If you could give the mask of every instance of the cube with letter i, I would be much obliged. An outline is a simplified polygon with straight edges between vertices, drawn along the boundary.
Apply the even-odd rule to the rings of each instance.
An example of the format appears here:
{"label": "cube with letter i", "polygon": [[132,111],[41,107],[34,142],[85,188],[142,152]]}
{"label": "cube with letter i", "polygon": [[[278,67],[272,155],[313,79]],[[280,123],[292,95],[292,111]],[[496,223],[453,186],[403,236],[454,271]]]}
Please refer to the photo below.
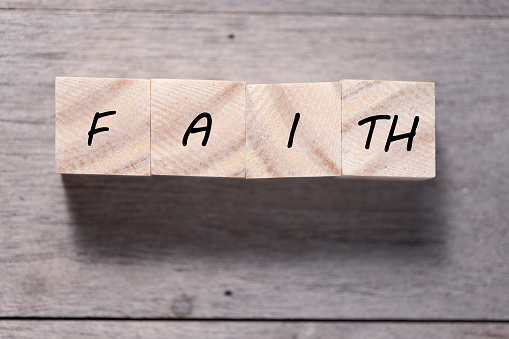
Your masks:
{"label": "cube with letter i", "polygon": [[246,110],[247,142],[246,170],[247,178],[302,177],[323,176],[341,176],[341,85],[338,81],[329,83],[302,83],[251,85],[247,85]]}

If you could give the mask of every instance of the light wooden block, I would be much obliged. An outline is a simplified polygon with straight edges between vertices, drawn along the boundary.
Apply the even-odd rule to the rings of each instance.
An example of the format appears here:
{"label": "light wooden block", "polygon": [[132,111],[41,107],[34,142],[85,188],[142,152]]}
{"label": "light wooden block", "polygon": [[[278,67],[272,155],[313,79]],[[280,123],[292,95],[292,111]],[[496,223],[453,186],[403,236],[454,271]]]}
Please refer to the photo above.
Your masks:
{"label": "light wooden block", "polygon": [[[342,80],[342,168],[344,176],[387,177],[399,177],[425,179],[435,177],[435,102],[434,83],[417,82],[356,80]],[[403,135],[412,131],[416,122],[415,134],[409,151],[408,138],[391,142],[386,152],[387,142],[396,114],[398,118],[392,135]],[[367,118],[380,115],[391,118],[376,121],[374,127],[370,144],[366,146],[367,138],[373,122],[367,122],[359,126],[360,121]],[[414,117],[418,117],[418,123]]]}
{"label": "light wooden block", "polygon": [[[150,175],[150,80],[144,80],[89,78],[56,78],[55,95],[56,117],[56,172],[61,173],[90,174],[138,175]],[[89,147],[89,136],[96,113],[115,111],[114,115],[109,115],[97,119],[96,128],[108,128],[109,130],[93,134]]]}
{"label": "light wooden block", "polygon": [[[171,80],[157,79],[152,81],[151,88],[152,99],[151,104],[152,134],[151,151],[151,174],[160,175],[228,177],[245,177],[245,82],[232,81],[188,80]],[[203,143],[206,135],[205,131],[195,133],[188,135],[186,147],[183,143],[184,136],[194,120],[203,112],[209,113],[212,121],[209,137],[204,147]],[[207,121],[204,117],[193,126],[197,128],[207,126]]]}
{"label": "light wooden block", "polygon": [[[330,176],[341,176],[341,86],[340,82],[329,83],[247,85],[247,114],[246,118],[247,134],[247,157],[246,178],[253,178]],[[293,135],[293,143],[290,148],[289,141],[295,121],[296,113],[301,114]]]}

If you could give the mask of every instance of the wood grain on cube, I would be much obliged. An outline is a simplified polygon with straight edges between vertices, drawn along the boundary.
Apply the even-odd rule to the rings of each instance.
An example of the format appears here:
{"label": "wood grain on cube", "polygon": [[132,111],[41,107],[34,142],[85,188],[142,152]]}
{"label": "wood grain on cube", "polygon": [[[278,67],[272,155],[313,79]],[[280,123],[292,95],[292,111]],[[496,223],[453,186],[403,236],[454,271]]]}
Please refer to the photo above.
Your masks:
{"label": "wood grain on cube", "polygon": [[[327,176],[337,176],[341,174],[341,83],[330,83],[248,85],[246,92],[246,123],[247,137],[246,178],[253,178]],[[293,134],[293,144],[289,145],[290,135],[294,126],[297,112],[300,115]]]}
{"label": "wood grain on cube", "polygon": [[[150,175],[150,80],[88,78],[56,78],[55,95],[56,117],[56,173],[92,174],[141,175]],[[89,146],[89,135],[96,113],[103,113],[115,110],[115,114],[97,119],[96,128],[108,128],[109,130],[94,134]]]}
{"label": "wood grain on cube", "polygon": [[[344,176],[377,176],[382,177],[433,178],[435,174],[435,104],[434,83],[420,82],[385,81],[363,80],[342,80],[342,168]],[[409,151],[409,138],[393,141],[386,145],[396,115],[398,116],[393,133],[394,136],[406,134],[412,131],[416,123],[415,134]],[[385,117],[374,122],[362,119],[381,115]],[[368,146],[367,140],[372,128],[371,139]]]}
{"label": "wood grain on cube", "polygon": [[[245,83],[236,81],[186,80],[171,80],[157,79],[152,81],[151,97],[152,141],[151,146],[152,164],[151,168],[152,174],[161,175],[230,177],[245,177]],[[205,131],[190,134],[187,139],[187,145],[183,145],[184,136],[195,118],[204,112],[209,113],[212,121],[209,137],[204,147]],[[194,127],[199,128],[208,125],[205,118],[199,120]]]}

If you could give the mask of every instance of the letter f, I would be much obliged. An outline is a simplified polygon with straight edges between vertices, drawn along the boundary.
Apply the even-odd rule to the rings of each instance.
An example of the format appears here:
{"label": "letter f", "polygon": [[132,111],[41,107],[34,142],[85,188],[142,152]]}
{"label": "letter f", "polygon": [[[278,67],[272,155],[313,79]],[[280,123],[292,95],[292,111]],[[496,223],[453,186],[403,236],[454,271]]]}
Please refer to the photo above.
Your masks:
{"label": "letter f", "polygon": [[95,113],[91,128],[89,132],[88,133],[88,146],[91,146],[93,138],[93,135],[102,132],[109,131],[109,128],[107,127],[96,128],[97,122],[100,118],[116,114],[116,111],[106,111],[108,112],[101,113],[97,112]]}

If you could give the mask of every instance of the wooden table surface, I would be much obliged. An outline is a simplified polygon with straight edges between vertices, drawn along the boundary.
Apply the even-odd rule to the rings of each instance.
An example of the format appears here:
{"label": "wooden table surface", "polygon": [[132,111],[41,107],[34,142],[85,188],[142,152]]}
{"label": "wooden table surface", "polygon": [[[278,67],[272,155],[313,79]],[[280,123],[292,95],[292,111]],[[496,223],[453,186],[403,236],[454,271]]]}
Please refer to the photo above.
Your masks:
{"label": "wooden table surface", "polygon": [[[103,1],[6,1],[0,5],[0,337],[52,337],[303,338],[509,337],[509,65],[509,1],[376,0],[345,3],[320,0],[250,1]],[[64,176],[54,173],[54,77],[73,76],[242,80],[252,83],[310,82],[362,79],[436,81],[437,179],[421,182],[340,180],[328,178],[253,180],[181,177],[156,177]]]}

